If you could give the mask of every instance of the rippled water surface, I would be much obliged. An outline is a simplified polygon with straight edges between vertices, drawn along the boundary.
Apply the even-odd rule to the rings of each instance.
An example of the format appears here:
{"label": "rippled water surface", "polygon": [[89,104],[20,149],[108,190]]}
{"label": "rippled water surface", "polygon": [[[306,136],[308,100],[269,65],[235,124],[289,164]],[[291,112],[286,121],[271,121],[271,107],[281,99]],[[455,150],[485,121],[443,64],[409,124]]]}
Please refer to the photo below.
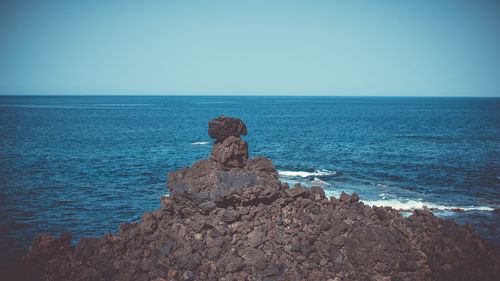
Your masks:
{"label": "rippled water surface", "polygon": [[[160,196],[168,193],[165,187],[168,172],[188,165],[210,154],[212,142],[207,133],[209,120],[223,114],[240,118],[247,124],[249,135],[243,138],[249,143],[250,156],[262,155],[273,159],[283,181],[323,186],[328,194],[336,196],[342,191],[357,192],[366,204],[389,205],[399,209],[433,208],[436,215],[457,220],[461,224],[472,222],[482,235],[498,243],[500,239],[500,201],[500,99],[452,98],[240,97],[4,97],[0,98],[0,248],[2,261],[20,257],[38,234],[72,232],[75,239],[85,236],[99,236],[106,232],[117,232],[120,221],[138,221],[143,212],[160,208]],[[453,208],[461,208],[467,212],[453,212]]]}

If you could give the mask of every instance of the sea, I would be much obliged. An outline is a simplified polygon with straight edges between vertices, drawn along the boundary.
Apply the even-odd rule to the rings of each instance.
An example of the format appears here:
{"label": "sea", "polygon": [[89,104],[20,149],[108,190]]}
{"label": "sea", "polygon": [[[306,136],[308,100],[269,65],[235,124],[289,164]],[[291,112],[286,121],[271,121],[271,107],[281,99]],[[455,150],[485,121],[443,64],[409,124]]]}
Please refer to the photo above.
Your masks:
{"label": "sea", "polygon": [[168,172],[188,166],[210,154],[214,142],[208,135],[208,121],[221,115],[241,118],[247,125],[248,135],[243,137],[248,143],[250,157],[262,155],[273,160],[281,180],[290,184],[321,185],[328,196],[338,197],[342,192],[357,193],[364,204],[391,207],[402,210],[402,215],[409,216],[414,209],[429,209],[437,216],[453,220],[462,225],[470,222],[481,235],[496,244],[500,244],[500,98],[382,97],[332,97],[192,96],[0,96],[0,264],[4,266],[20,260],[37,234],[50,233],[58,236],[64,232],[71,232],[75,243],[79,238],[117,232],[120,223],[139,221],[143,212],[159,209],[161,196],[169,194],[166,185]]}

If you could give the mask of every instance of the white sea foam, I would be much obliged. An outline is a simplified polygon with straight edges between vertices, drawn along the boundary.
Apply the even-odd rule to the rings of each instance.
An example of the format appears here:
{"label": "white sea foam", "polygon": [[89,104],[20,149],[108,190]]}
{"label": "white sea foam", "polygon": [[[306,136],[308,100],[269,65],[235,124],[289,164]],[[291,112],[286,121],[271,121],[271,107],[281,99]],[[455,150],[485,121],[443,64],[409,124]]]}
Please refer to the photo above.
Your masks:
{"label": "white sea foam", "polygon": [[315,170],[314,172],[298,171],[286,171],[278,170],[278,172],[279,176],[286,177],[300,177],[304,178],[308,177],[327,176],[331,176],[336,175],[336,171],[322,170]]}
{"label": "white sea foam", "polygon": [[316,177],[314,179],[309,182],[309,183],[314,184],[325,185],[329,185],[329,183],[321,180],[322,179],[320,179]]}
{"label": "white sea foam", "polygon": [[393,198],[396,196],[389,193],[381,193],[377,195],[383,199],[392,198]]}
{"label": "white sea foam", "polygon": [[205,145],[211,143],[209,142],[194,142],[190,144],[194,145]]}
{"label": "white sea foam", "polygon": [[381,187],[382,188],[389,187],[389,186],[388,184],[378,183],[370,182],[366,182],[369,184],[373,186]]}
{"label": "white sea foam", "polygon": [[395,209],[411,210],[418,209],[424,209],[424,206],[429,209],[448,209],[448,207],[443,205],[433,204],[428,202],[412,200],[406,200],[402,201],[397,199],[383,199],[381,200],[362,200],[366,205],[373,206],[378,206],[380,207],[385,206],[389,206]]}
{"label": "white sea foam", "polygon": [[[450,206],[438,204],[427,202],[420,200],[407,200],[391,198],[386,197],[394,197],[393,195],[385,196],[390,194],[378,194],[385,199],[375,200],[361,200],[365,205],[382,207],[387,206],[391,207],[397,210],[410,210],[425,209],[443,211],[452,211],[455,209],[466,211],[494,211],[495,208],[488,206]],[[329,198],[331,197],[340,198],[342,191],[325,189],[325,195]],[[346,193],[350,193],[346,191]]]}
{"label": "white sea foam", "polygon": [[324,189],[325,193],[325,196],[328,198],[332,197],[339,198],[342,192],[343,191],[334,190]]}
{"label": "white sea foam", "polygon": [[436,210],[451,211],[454,209],[460,209],[466,211],[493,211],[494,208],[487,206],[449,206],[438,204],[417,200],[408,200],[388,199],[383,200],[362,200],[366,205],[373,206],[388,206],[398,210],[410,210],[421,209],[428,208],[426,209]]}

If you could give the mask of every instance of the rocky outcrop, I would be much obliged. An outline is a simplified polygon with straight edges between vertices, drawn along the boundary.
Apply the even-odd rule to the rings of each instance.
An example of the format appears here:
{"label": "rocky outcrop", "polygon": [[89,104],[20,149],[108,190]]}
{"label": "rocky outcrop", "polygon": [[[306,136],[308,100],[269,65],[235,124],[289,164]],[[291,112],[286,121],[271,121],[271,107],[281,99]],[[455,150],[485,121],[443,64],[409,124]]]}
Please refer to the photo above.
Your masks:
{"label": "rocky outcrop", "polygon": [[237,167],[241,168],[245,166],[248,159],[248,146],[246,142],[239,137],[231,136],[218,143],[215,143],[211,154],[210,159],[218,163],[221,169],[225,169],[226,170]]}
{"label": "rocky outcrop", "polygon": [[75,247],[69,244],[69,233],[58,238],[48,235],[40,235],[33,243],[25,260],[31,280],[303,280],[495,280],[499,272],[500,259],[498,249],[480,237],[471,225],[459,226],[455,222],[438,218],[426,211],[416,211],[407,219],[391,208],[371,207],[359,202],[359,196],[343,194],[338,198],[326,198],[322,187],[307,188],[298,184],[291,188],[280,182],[272,161],[261,156],[249,159],[242,150],[246,147],[239,136],[231,134],[215,143],[210,159],[202,159],[191,166],[169,173],[167,187],[170,191],[170,196],[162,198],[162,208],[151,212],[145,212],[140,223],[122,223],[117,234],[107,234],[99,238],[82,238]]}
{"label": "rocky outcrop", "polygon": [[229,117],[223,115],[218,118],[209,121],[209,129],[208,133],[210,137],[215,139],[219,142],[230,136],[247,135],[247,130],[246,126],[240,119]]}

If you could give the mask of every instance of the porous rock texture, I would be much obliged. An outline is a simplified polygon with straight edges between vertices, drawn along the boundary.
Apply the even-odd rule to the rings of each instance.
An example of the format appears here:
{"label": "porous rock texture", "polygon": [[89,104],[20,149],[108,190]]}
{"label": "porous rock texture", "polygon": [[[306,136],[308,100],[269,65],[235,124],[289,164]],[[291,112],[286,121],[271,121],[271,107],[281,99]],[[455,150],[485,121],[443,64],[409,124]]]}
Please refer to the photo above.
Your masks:
{"label": "porous rock texture", "polygon": [[220,142],[215,143],[211,154],[210,159],[220,164],[220,168],[225,169],[229,169],[237,167],[241,168],[245,166],[248,159],[248,146],[246,142],[239,137],[231,136]]}
{"label": "porous rock texture", "polygon": [[[223,160],[228,157],[212,157],[198,161],[191,166],[169,173],[167,186],[171,196],[162,197],[162,208],[151,212],[145,212],[140,223],[124,223],[119,226],[119,234],[106,234],[99,238],[82,238],[75,247],[70,244],[70,234],[63,234],[59,239],[43,233],[35,239],[25,260],[31,280],[298,280],[497,280],[500,262],[498,249],[480,237],[471,225],[459,226],[454,221],[440,219],[426,211],[415,211],[408,219],[389,207],[371,207],[359,202],[359,196],[343,194],[338,198],[326,198],[322,187],[307,188],[298,184],[292,188],[280,182],[271,160],[258,156],[234,165]],[[231,155],[231,146],[219,146],[215,145],[219,153]],[[234,137],[229,143],[240,143],[240,137]]]}
{"label": "porous rock texture", "polygon": [[231,117],[227,117],[223,115],[219,116],[221,117],[209,121],[209,129],[208,133],[210,137],[216,139],[217,142],[223,141],[227,137],[235,135],[236,136],[243,135],[247,135],[247,130],[246,126],[240,119]]}

